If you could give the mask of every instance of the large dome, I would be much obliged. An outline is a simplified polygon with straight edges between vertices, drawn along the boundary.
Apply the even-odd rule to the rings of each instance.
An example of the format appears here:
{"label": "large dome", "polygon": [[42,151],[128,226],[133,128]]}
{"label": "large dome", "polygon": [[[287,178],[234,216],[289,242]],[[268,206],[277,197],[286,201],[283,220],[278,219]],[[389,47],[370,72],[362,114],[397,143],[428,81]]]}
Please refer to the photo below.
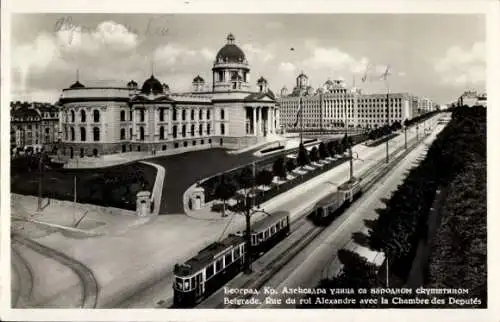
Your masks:
{"label": "large dome", "polygon": [[153,94],[157,95],[163,93],[164,91],[163,84],[162,86],[161,82],[152,75],[151,76],[151,77],[145,81],[142,87],[141,92],[141,93],[148,94],[152,92]]}
{"label": "large dome", "polygon": [[227,37],[227,44],[219,50],[216,56],[216,62],[221,62],[219,61],[226,62],[237,63],[241,63],[245,61],[245,55],[243,51],[236,45],[234,43],[235,37],[230,33]]}

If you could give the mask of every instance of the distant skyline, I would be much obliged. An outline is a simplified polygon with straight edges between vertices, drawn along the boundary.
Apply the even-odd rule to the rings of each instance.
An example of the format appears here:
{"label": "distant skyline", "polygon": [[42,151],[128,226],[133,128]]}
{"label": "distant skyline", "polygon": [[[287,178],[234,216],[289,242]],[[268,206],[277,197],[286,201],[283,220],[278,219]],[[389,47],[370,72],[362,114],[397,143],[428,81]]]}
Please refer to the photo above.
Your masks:
{"label": "distant skyline", "polygon": [[371,69],[376,76],[383,73],[387,65],[391,66],[390,92],[407,92],[432,99],[440,105],[456,99],[467,88],[485,92],[486,63],[485,42],[485,19],[484,15],[406,14],[219,14],[215,15],[201,14],[154,15],[144,14],[18,14],[12,16],[12,100],[22,100],[55,102],[63,89],[74,83],[78,69],[80,82],[88,86],[95,85],[124,86],[132,78],[141,85],[151,74],[153,65],[155,77],[168,84],[173,91],[189,91],[194,77],[198,74],[211,83],[211,69],[217,51],[225,44],[227,33],[233,33],[237,44],[245,53],[251,68],[251,83],[256,90],[255,82],[262,75],[268,80],[270,88],[277,94],[284,85],[291,91],[301,70],[308,75],[311,85],[316,89],[328,79],[343,78],[349,87],[354,83],[366,92],[385,92],[384,82],[361,82],[366,66],[375,66]]}

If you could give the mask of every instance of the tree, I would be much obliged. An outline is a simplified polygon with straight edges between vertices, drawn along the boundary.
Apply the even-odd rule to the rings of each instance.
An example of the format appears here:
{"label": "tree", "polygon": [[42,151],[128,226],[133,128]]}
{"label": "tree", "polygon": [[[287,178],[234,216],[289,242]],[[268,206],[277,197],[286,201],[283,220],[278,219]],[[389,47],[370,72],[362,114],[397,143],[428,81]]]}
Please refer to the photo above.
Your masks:
{"label": "tree", "polygon": [[285,165],[288,172],[292,172],[296,167],[295,161],[292,159],[288,159]]}
{"label": "tree", "polygon": [[241,188],[246,189],[253,187],[254,183],[254,178],[253,171],[251,166],[245,166],[241,171],[237,177],[237,181]]}
{"label": "tree", "polygon": [[345,149],[345,148],[342,143],[343,142],[337,141],[336,142],[335,146],[336,154],[341,155],[344,153]]}
{"label": "tree", "polygon": [[321,142],[319,145],[319,158],[321,159],[325,159],[329,156],[328,151],[324,142]]}
{"label": "tree", "polygon": [[273,180],[273,174],[271,171],[264,169],[259,172],[258,173],[256,177],[256,183],[259,185],[270,186]]}
{"label": "tree", "polygon": [[223,218],[225,216],[226,202],[235,195],[237,189],[235,185],[231,181],[231,180],[224,175],[221,175],[221,180],[217,186],[216,185],[215,194],[216,198],[222,200],[223,202],[223,210],[222,214]]}
{"label": "tree", "polygon": [[307,151],[304,146],[302,142],[299,147],[299,150],[297,158],[297,164],[302,167],[306,165],[310,162],[309,157]]}
{"label": "tree", "polygon": [[316,147],[314,147],[310,150],[309,155],[309,159],[312,161],[310,162],[315,162],[319,161],[318,150]]}
{"label": "tree", "polygon": [[329,141],[327,145],[327,150],[329,155],[333,157],[335,156],[335,141]]}
{"label": "tree", "polygon": [[283,157],[280,157],[274,161],[273,166],[273,171],[274,175],[280,178],[286,178],[286,170],[285,166],[284,159]]}

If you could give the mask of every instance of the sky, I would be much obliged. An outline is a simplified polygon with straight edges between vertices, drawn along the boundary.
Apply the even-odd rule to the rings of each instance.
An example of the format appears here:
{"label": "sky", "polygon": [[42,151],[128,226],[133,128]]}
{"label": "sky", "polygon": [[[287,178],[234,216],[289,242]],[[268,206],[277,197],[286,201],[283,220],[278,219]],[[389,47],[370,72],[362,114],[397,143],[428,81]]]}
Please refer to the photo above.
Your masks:
{"label": "sky", "polygon": [[[189,91],[193,77],[199,75],[210,82],[211,70],[217,51],[225,45],[227,33],[235,35],[235,43],[244,51],[251,68],[250,80],[255,90],[257,78],[264,75],[275,94],[285,85],[291,92],[297,75],[302,71],[309,77],[310,85],[317,88],[329,79],[343,79],[349,87],[354,84],[365,92],[385,92],[387,87],[392,92],[408,92],[434,100],[437,104],[445,104],[455,100],[466,89],[485,90],[486,66],[485,37],[485,17],[481,15],[409,14],[188,14],[162,15],[139,14],[17,14],[12,16],[12,44],[11,48],[12,100],[56,102],[63,89],[74,83],[78,75],[80,82],[87,86],[124,86],[132,79],[141,84],[153,73],[159,80],[168,84],[172,91]],[[390,74],[386,82],[380,80],[380,76],[388,66]],[[362,78],[366,73],[367,81],[363,83]]]}

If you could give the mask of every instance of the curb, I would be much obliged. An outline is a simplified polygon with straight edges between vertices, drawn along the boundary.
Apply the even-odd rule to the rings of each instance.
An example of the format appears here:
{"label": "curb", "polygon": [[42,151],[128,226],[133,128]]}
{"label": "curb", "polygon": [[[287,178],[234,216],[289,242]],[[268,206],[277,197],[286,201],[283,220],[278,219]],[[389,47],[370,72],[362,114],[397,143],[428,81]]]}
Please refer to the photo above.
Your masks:
{"label": "curb", "polygon": [[155,167],[157,170],[157,172],[153,189],[151,196],[154,202],[154,209],[152,214],[150,215],[158,215],[161,204],[161,203],[163,188],[166,172],[165,168],[163,166],[153,163],[145,161],[140,161],[141,163]]}

